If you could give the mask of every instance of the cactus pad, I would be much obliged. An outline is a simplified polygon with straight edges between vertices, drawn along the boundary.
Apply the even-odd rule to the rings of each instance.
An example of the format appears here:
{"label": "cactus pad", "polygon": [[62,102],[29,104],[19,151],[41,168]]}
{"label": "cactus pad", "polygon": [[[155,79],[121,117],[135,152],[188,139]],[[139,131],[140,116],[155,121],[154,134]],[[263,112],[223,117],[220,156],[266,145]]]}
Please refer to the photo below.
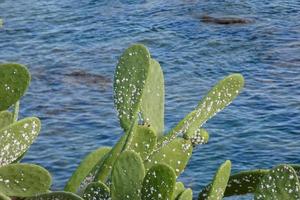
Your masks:
{"label": "cactus pad", "polygon": [[231,168],[231,163],[228,159],[226,162],[221,165],[217,172],[209,189],[208,193],[201,192],[199,195],[198,199],[201,200],[222,200],[230,176]]}
{"label": "cactus pad", "polygon": [[33,142],[37,136],[40,130],[40,120],[34,117],[30,117],[32,118],[26,118],[5,128],[0,131],[0,166],[6,165],[14,161],[20,157],[30,146]]}
{"label": "cactus pad", "polygon": [[75,194],[68,192],[64,192],[60,191],[62,192],[55,192],[47,193],[31,197],[27,198],[25,199],[27,200],[83,200],[82,198]]}
{"label": "cactus pad", "polygon": [[136,153],[132,151],[125,151],[121,153],[114,165],[112,173],[112,183],[111,190],[112,200],[126,200],[124,199],[133,200],[138,200],[142,197],[140,193],[143,180],[145,175],[145,171],[141,157]]}
{"label": "cactus pad", "polygon": [[1,113],[0,111],[0,130],[4,128],[12,123],[13,123],[13,116],[11,112],[6,111],[2,111]]}
{"label": "cactus pad", "polygon": [[[250,193],[254,193],[257,187],[260,182],[261,178],[265,176],[269,171],[270,170],[257,169],[259,170],[244,171],[230,176],[224,195],[224,197],[232,196],[237,195],[242,195]],[[208,193],[209,189],[211,186],[211,184],[208,184],[201,192],[200,196],[202,196]]]}
{"label": "cactus pad", "polygon": [[187,189],[183,191],[180,195],[177,200],[192,200],[193,198],[193,193],[191,189]]}
{"label": "cactus pad", "polygon": [[1,76],[0,83],[0,111],[6,110],[7,109],[12,105],[14,104],[23,96],[27,89],[29,85],[31,77],[28,71],[24,66],[17,64],[0,64],[0,78]]}
{"label": "cactus pad", "polygon": [[0,167],[0,191],[4,194],[8,196],[27,197],[47,192],[50,187],[51,183],[51,177],[48,171],[41,167],[36,165],[28,164],[12,164]]}
{"label": "cactus pad", "polygon": [[218,82],[200,102],[196,109],[190,113],[169,133],[170,137],[177,135],[181,133],[185,135],[185,139],[186,138],[194,137],[192,136],[197,133],[198,128],[202,126],[205,122],[215,115],[215,114],[223,109],[232,102],[235,97],[239,94],[242,89],[244,85],[244,81],[243,77],[239,74],[233,74],[226,77],[222,80]]}
{"label": "cactus pad", "polygon": [[120,58],[115,72],[114,89],[114,99],[121,125],[122,128],[126,131],[128,130],[131,124],[132,120],[136,120],[138,111],[140,104],[145,83],[147,78],[150,65],[150,55],[146,47],[142,45],[137,44],[132,46],[125,50],[123,54]]}
{"label": "cactus pad", "polygon": [[144,123],[151,125],[151,127],[157,135],[158,137],[164,134],[164,97],[165,93],[164,88],[164,81],[163,72],[159,64],[156,60],[152,59],[151,58],[150,63],[149,74],[147,79],[143,93],[141,105],[141,111]]}
{"label": "cactus pad", "polygon": [[138,153],[144,161],[146,159],[148,155],[152,152],[156,145],[157,139],[156,135],[152,129],[146,126],[137,125],[135,128],[134,133],[129,149],[134,151]]}
{"label": "cactus pad", "polygon": [[127,134],[124,134],[119,140],[116,145],[112,148],[96,167],[97,168],[95,174],[96,172],[95,180],[97,181],[106,182],[108,177],[110,174],[114,164],[118,157],[122,151],[125,144],[127,138]]}
{"label": "cactus pad", "polygon": [[[100,162],[103,157],[109,152],[111,148],[106,147],[102,147],[94,151],[87,156],[80,164],[76,171],[75,171],[70,179],[66,185],[64,190],[67,191],[76,193],[78,190],[83,181],[89,176],[91,171],[92,171],[96,164]],[[93,177],[89,179],[93,180],[95,178]]]}
{"label": "cactus pad", "polygon": [[185,189],[184,184],[181,182],[176,182],[174,191],[173,195],[173,199],[175,199],[176,200],[179,196]]}
{"label": "cactus pad", "polygon": [[104,183],[100,182],[93,182],[88,185],[83,195],[83,198],[86,200],[110,200],[110,191],[109,189]]}
{"label": "cactus pad", "polygon": [[177,138],[159,148],[148,157],[144,164],[145,164],[145,168],[148,170],[149,169],[154,165],[159,163],[163,163],[168,165],[173,168],[177,176],[183,171],[187,164],[192,154],[193,147],[192,146],[191,142],[182,138]]}
{"label": "cactus pad", "polygon": [[170,167],[168,165],[162,164],[157,164],[152,167],[147,173],[144,179],[142,189],[142,200],[160,200],[158,199],[165,200],[171,200],[174,192],[176,180],[176,176],[174,170]]}
{"label": "cactus pad", "polygon": [[256,190],[254,198],[256,200],[282,200],[286,199],[291,200],[299,200],[300,198],[300,184],[297,175],[295,171],[291,166],[287,165],[280,165],[270,170],[261,180],[261,181]]}

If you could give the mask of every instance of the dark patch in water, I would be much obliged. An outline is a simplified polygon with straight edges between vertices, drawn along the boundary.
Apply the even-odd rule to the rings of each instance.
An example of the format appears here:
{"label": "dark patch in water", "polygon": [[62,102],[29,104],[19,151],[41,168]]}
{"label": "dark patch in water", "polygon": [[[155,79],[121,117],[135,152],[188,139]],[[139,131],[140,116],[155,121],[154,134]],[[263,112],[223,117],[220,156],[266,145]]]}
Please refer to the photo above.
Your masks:
{"label": "dark patch in water", "polygon": [[245,24],[252,23],[253,21],[253,20],[241,18],[235,17],[213,17],[208,15],[204,15],[202,16],[201,17],[201,21],[205,23],[210,23],[223,25],[240,24]]}
{"label": "dark patch in water", "polygon": [[112,82],[110,78],[104,76],[99,74],[95,74],[89,73],[85,71],[81,70],[77,70],[65,75],[66,78],[65,81],[72,84],[73,83],[89,85],[98,85],[102,87],[106,87],[107,86]]}

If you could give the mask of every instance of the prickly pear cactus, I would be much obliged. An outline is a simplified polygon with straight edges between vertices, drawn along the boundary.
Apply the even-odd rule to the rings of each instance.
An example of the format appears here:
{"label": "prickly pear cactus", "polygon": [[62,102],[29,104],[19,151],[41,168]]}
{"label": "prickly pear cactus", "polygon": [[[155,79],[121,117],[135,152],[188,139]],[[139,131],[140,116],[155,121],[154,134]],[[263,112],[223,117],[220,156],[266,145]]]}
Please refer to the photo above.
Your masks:
{"label": "prickly pear cactus", "polygon": [[174,139],[170,142],[154,151],[145,161],[144,163],[147,170],[151,168],[154,165],[159,163],[163,163],[168,165],[173,168],[177,176],[183,171],[187,164],[192,154],[193,147],[192,146],[191,142],[182,138],[177,138],[175,139]]}
{"label": "prickly pear cactus", "polygon": [[0,64],[0,78],[1,76],[0,83],[0,111],[6,110],[7,109],[12,105],[16,103],[25,93],[29,85],[31,77],[27,69],[27,68],[22,65],[18,64]]}
{"label": "prickly pear cactus", "polygon": [[39,195],[27,198],[25,199],[28,200],[84,200],[81,197],[75,194],[68,192],[64,192],[60,191],[62,192],[52,192]]}
{"label": "prickly pear cactus", "polygon": [[83,195],[84,200],[110,200],[110,192],[109,188],[103,183],[101,182],[93,182],[88,185]]}
{"label": "prickly pear cactus", "polygon": [[69,180],[64,189],[66,191],[77,193],[80,188],[81,185],[83,189],[88,183],[88,181],[93,181],[96,175],[92,173],[93,168],[101,161],[101,159],[112,149],[107,147],[102,147],[98,149],[89,154],[80,164],[76,171],[74,172],[72,176]]}
{"label": "prickly pear cactus", "polygon": [[30,146],[33,142],[39,133],[41,124],[39,119],[34,117],[30,117],[32,118],[26,118],[10,125],[1,130],[0,131],[0,166],[6,165],[14,161],[20,157],[23,153],[25,153]]}
{"label": "prickly pear cactus", "polygon": [[138,44],[130,47],[126,50],[121,57],[115,71],[114,90],[114,99],[121,125],[126,132],[130,127],[132,121],[137,119],[138,110],[140,106],[142,96],[148,74],[149,69],[150,65],[150,55],[146,47],[142,45]]}
{"label": "prickly pear cactus", "polygon": [[12,123],[13,123],[13,116],[11,112],[6,111],[2,111],[1,113],[0,111],[0,130],[4,128]]}
{"label": "prickly pear cactus", "polygon": [[135,132],[129,147],[129,149],[134,151],[140,155],[143,161],[144,160],[150,155],[150,153],[153,151],[156,146],[157,139],[156,135],[153,130],[149,127],[148,126],[144,126],[138,125],[137,127],[136,125],[134,132]]}
{"label": "prickly pear cactus", "polygon": [[198,198],[200,200],[222,200],[223,198],[224,193],[226,189],[228,181],[230,176],[231,168],[231,163],[228,159],[226,162],[222,164],[218,170],[208,191],[208,193],[203,193],[201,192]]}
{"label": "prickly pear cactus", "polygon": [[173,169],[167,165],[163,164],[157,164],[152,167],[147,173],[144,179],[142,189],[142,200],[157,200],[161,199],[166,200],[171,200],[174,192],[176,181],[176,177],[175,173]]}
{"label": "prickly pear cactus", "polygon": [[143,180],[145,175],[145,171],[143,163],[141,157],[136,153],[132,151],[124,151],[118,158],[113,168],[112,175],[112,181],[111,190],[112,200],[139,200],[141,197],[141,189]]}
{"label": "prickly pear cactus", "polygon": [[36,165],[28,164],[12,164],[0,167],[0,192],[8,196],[27,197],[47,192],[51,185],[51,177],[48,171],[41,167]]}
{"label": "prickly pear cactus", "polygon": [[256,200],[282,200],[286,199],[291,200],[299,200],[300,198],[300,184],[298,178],[298,177],[295,171],[291,166],[287,165],[279,165],[273,169],[261,179],[261,181],[256,190],[254,198]]}
{"label": "prickly pear cactus", "polygon": [[143,120],[144,123],[151,126],[151,127],[157,135],[158,137],[163,135],[164,131],[164,97],[165,93],[164,88],[164,79],[163,72],[159,64],[156,60],[152,59],[150,61],[150,66],[149,70],[148,75],[143,93],[141,105],[141,112]]}

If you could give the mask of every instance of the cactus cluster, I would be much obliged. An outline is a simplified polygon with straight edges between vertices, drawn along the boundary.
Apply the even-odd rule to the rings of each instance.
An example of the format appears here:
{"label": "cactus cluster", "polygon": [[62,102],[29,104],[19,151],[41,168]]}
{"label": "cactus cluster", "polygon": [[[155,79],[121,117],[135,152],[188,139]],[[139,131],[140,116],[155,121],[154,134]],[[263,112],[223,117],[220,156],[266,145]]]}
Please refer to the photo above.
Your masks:
{"label": "cactus cluster", "polygon": [[[114,147],[102,147],[89,154],[81,163],[67,183],[63,191],[50,191],[51,175],[43,168],[36,165],[19,163],[22,158],[39,133],[41,124],[37,118],[33,117],[26,118],[18,121],[19,101],[26,91],[30,82],[30,74],[24,66],[16,64],[0,64],[0,200],[14,200],[18,199],[35,200],[173,200],[193,200],[193,192],[190,188],[186,188],[182,182],[176,180],[184,170],[190,159],[195,148],[200,145],[208,142],[209,134],[202,126],[218,112],[230,104],[241,91],[244,85],[244,78],[239,74],[232,74],[217,83],[199,103],[197,107],[167,133],[164,129],[164,79],[162,70],[159,63],[152,58],[147,48],[142,45],[137,44],[128,48],[120,58],[115,71],[114,90],[114,101],[122,129],[124,133]],[[281,165],[269,170],[257,170],[241,172],[237,174],[231,175],[231,161],[225,161],[217,171],[212,182],[205,187],[198,196],[198,200],[220,200],[224,197],[235,195],[254,194],[254,199],[300,199],[300,186],[297,174],[300,170],[299,165]]]}
{"label": "cactus cluster", "polygon": [[[209,136],[208,132],[202,128],[203,124],[217,113],[226,107],[242,90],[244,83],[243,77],[238,74],[229,75],[222,80],[200,101],[199,105],[170,131],[165,134],[164,127],[164,79],[162,70],[159,63],[152,58],[147,48],[138,44],[130,47],[123,53],[116,67],[114,85],[114,100],[121,126],[124,130],[124,134],[113,148],[100,148],[86,157],[66,185],[65,191],[76,193],[80,195],[85,199],[103,199],[122,200],[126,199],[141,200],[189,200],[193,198],[192,190],[184,187],[183,183],[176,181],[177,177],[182,173],[190,159],[194,148],[198,145],[207,143]],[[222,196],[226,187],[219,191],[219,186],[228,181],[222,176],[226,172],[228,179],[230,174],[230,164],[228,160],[219,171],[215,178],[217,181],[213,189],[209,194],[213,200],[215,196]]]}
{"label": "cactus cluster", "polygon": [[49,190],[51,183],[51,178],[49,173],[43,168],[36,165],[19,163],[22,158],[39,133],[41,125],[39,119],[34,117],[28,117],[18,121],[19,104],[19,100],[25,93],[29,85],[31,77],[28,71],[24,66],[17,64],[0,64],[0,144],[0,199],[9,199],[9,197],[27,197],[47,192]]}

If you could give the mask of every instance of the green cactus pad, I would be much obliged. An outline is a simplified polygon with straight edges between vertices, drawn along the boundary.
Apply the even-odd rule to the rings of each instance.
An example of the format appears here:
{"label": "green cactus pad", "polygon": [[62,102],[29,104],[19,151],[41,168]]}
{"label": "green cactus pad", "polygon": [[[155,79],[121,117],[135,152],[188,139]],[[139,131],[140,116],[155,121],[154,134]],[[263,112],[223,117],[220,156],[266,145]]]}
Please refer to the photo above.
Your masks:
{"label": "green cactus pad", "polygon": [[259,169],[261,170],[246,171],[235,174],[231,176],[230,176],[226,190],[224,195],[225,197],[229,196],[238,195],[243,195],[249,193],[253,193],[256,189],[262,177],[267,174],[269,170],[265,170]]}
{"label": "green cactus pad", "polygon": [[112,179],[111,192],[112,200],[126,200],[124,199],[133,200],[139,200],[141,197],[141,193],[140,193],[143,180],[145,175],[145,171],[141,157],[136,153],[132,151],[124,151],[118,158],[114,165],[112,173]]}
{"label": "green cactus pad", "polygon": [[51,183],[51,177],[48,171],[41,167],[36,165],[28,164],[12,164],[0,167],[0,191],[4,194],[8,196],[27,197],[47,192],[49,190]]}
{"label": "green cactus pad", "polygon": [[177,200],[175,199],[179,198],[180,194],[185,190],[184,184],[181,182],[176,182],[174,191],[173,196],[173,198],[171,198]]}
{"label": "green cactus pad", "polygon": [[12,200],[10,198],[5,195],[0,193],[0,200]]}
{"label": "green cactus pad", "polygon": [[[92,171],[96,164],[100,162],[103,157],[112,149],[107,147],[106,147],[102,147],[94,151],[87,156],[85,158],[80,164],[76,171],[74,172],[72,176],[69,180],[64,189],[66,191],[72,192],[76,193],[78,190],[83,181],[89,176],[91,171]],[[93,177],[90,179],[92,180],[95,178]]]}
{"label": "green cactus pad", "polygon": [[3,19],[0,19],[0,28],[2,28],[3,24]]}
{"label": "green cactus pad", "polygon": [[109,189],[104,183],[100,182],[93,182],[88,185],[83,195],[83,198],[86,200],[110,200],[110,191]]}
{"label": "green cactus pad", "polygon": [[242,75],[238,74],[233,74],[226,77],[215,85],[209,92],[200,102],[196,109],[189,114],[168,134],[171,138],[178,134],[183,133],[186,138],[191,138],[203,124],[217,113],[223,109],[232,102],[235,97],[239,94],[242,89],[244,85],[244,80]]}
{"label": "green cactus pad", "polygon": [[157,164],[152,167],[147,173],[144,179],[142,189],[142,200],[159,200],[159,199],[163,200],[172,199],[175,187],[176,180],[176,176],[174,170],[170,167],[168,165],[162,164]]}
{"label": "green cactus pad", "polygon": [[178,199],[175,200],[192,200],[193,198],[193,193],[191,189],[187,189],[183,191],[178,198]]}
{"label": "green cactus pad", "polygon": [[73,193],[60,191],[59,192],[55,192],[47,193],[31,197],[25,199],[28,200],[84,200],[81,197]]}
{"label": "green cactus pad", "polygon": [[12,105],[16,103],[25,93],[29,85],[31,77],[27,69],[23,65],[15,64],[0,64],[0,78],[1,76],[0,83],[0,111],[6,110],[7,109]]}
{"label": "green cactus pad", "polygon": [[[224,195],[224,197],[232,196],[237,195],[244,195],[250,193],[254,193],[257,187],[257,186],[260,182],[261,178],[265,176],[269,171],[270,170],[257,169],[259,170],[244,171],[230,176]],[[209,184],[202,190],[200,195],[198,196],[206,196],[211,186],[211,184]]]}
{"label": "green cactus pad", "polygon": [[148,171],[153,165],[160,163],[163,163],[168,165],[173,168],[177,176],[183,171],[187,164],[192,154],[193,148],[191,142],[182,138],[176,138],[155,151],[145,160],[144,165],[145,163],[145,167]]}
{"label": "green cactus pad", "polygon": [[95,181],[107,182],[107,179],[111,173],[111,169],[112,169],[115,162],[119,156],[123,149],[125,145],[128,135],[126,134],[124,134],[119,140],[117,143],[110,151],[101,161],[96,167],[97,168],[95,174],[96,172]]}
{"label": "green cactus pad", "polygon": [[261,180],[261,181],[256,190],[254,197],[255,200],[299,200],[300,198],[300,184],[297,175],[295,171],[291,166],[287,165],[280,165],[270,170]]}
{"label": "green cactus pad", "polygon": [[0,113],[0,130],[4,128],[12,123],[13,123],[13,116],[11,112],[7,111],[3,111],[1,112]]}
{"label": "green cactus pad", "polygon": [[150,61],[150,66],[148,78],[147,78],[142,98],[141,107],[141,111],[143,119],[146,124],[151,125],[151,127],[157,135],[158,137],[164,134],[164,97],[165,93],[164,84],[164,79],[163,72],[159,64],[156,60],[152,59]]}
{"label": "green cactus pad", "polygon": [[152,129],[146,126],[137,125],[135,128],[134,133],[129,149],[134,151],[140,155],[143,160],[145,160],[150,153],[152,152],[156,145],[157,139],[156,135]]}
{"label": "green cactus pad", "polygon": [[140,44],[136,44],[126,49],[122,56],[120,57],[119,62],[116,68],[115,74],[114,87],[114,99],[115,105],[117,109],[119,118],[120,119],[121,127],[126,131],[128,130],[131,124],[132,120],[136,119],[142,96],[150,65],[150,55],[146,47]]}
{"label": "green cactus pad", "polygon": [[216,173],[211,186],[209,189],[208,193],[201,192],[199,195],[198,199],[201,200],[222,200],[224,195],[225,190],[227,186],[228,181],[230,176],[231,168],[231,163],[228,159],[226,162],[222,164]]}
{"label": "green cactus pad", "polygon": [[0,166],[6,165],[14,161],[20,157],[30,146],[33,142],[39,133],[41,125],[39,119],[34,117],[30,117],[32,118],[26,118],[13,124],[5,128],[0,131],[0,151],[1,149],[0,158]]}

